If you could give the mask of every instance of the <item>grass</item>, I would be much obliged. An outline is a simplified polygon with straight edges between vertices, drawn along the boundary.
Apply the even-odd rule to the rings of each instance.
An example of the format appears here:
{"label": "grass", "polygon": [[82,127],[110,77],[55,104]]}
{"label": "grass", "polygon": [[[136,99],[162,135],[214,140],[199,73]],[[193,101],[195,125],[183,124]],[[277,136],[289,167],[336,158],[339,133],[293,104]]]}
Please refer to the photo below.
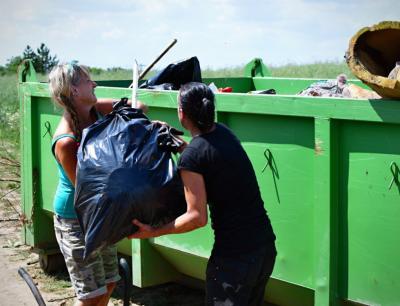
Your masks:
{"label": "grass", "polygon": [[[9,141],[2,139],[0,142],[0,206],[3,208],[4,218],[18,219],[20,215],[20,198],[19,194],[20,190],[20,162],[19,164],[20,151],[17,143],[12,143]],[[20,125],[16,125],[18,129]]]}
{"label": "grass", "polygon": [[[326,62],[316,62],[316,63],[300,65],[296,64],[289,64],[281,66],[271,66],[267,65],[268,69],[270,70],[273,77],[303,78],[316,78],[335,79],[337,75],[344,73],[350,78],[355,78],[354,76],[345,62],[328,61]],[[232,67],[215,70],[208,68],[202,70],[202,76],[207,78],[224,77],[239,77],[244,75],[244,66],[236,66]]]}
{"label": "grass", "polygon": [[209,68],[202,69],[202,77],[207,78],[229,77],[239,77],[244,75],[244,66],[232,66],[234,67],[229,67],[216,70]]}
{"label": "grass", "polygon": [[338,62],[316,62],[318,63],[307,64],[305,65],[289,64],[282,66],[275,66],[268,67],[271,71],[272,76],[277,77],[282,77],[305,78],[321,78],[334,79],[338,75],[342,73],[346,74],[350,79],[354,79],[355,77],[351,72],[349,68],[346,63]]}
{"label": "grass", "polygon": [[18,84],[16,75],[5,75],[0,77],[0,140],[6,140],[12,143],[19,143],[19,107],[17,91],[17,84]]}
{"label": "grass", "polygon": [[71,282],[69,278],[68,272],[65,270],[61,270],[54,274],[48,274],[44,273],[42,269],[40,268],[39,264],[33,264],[28,267],[28,272],[33,275],[36,280],[40,282],[41,288],[39,288],[45,292],[60,294],[61,296],[65,296],[68,291],[69,295],[74,295],[73,291],[71,287]]}

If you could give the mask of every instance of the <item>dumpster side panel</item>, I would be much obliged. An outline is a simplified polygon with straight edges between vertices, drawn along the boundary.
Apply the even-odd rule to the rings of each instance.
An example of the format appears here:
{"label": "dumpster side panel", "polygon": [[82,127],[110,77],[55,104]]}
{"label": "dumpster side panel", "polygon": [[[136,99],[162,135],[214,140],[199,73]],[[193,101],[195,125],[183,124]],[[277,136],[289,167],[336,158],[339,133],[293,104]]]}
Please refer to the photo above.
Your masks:
{"label": "dumpster side panel", "polygon": [[[219,120],[233,129],[247,152],[252,163],[256,174],[263,199],[277,237],[277,247],[278,251],[277,264],[273,274],[276,278],[287,281],[309,288],[313,288],[313,261],[313,239],[314,225],[313,216],[314,190],[313,186],[314,168],[314,121],[309,118],[300,118],[224,112],[219,114]],[[291,243],[284,243],[284,241],[291,241]],[[298,254],[293,257],[289,254]]]}
{"label": "dumpster side panel", "polygon": [[31,95],[31,91],[25,87],[22,104],[23,114],[23,143],[22,148],[23,152],[22,163],[22,179],[23,183],[22,190],[23,195],[22,199],[22,203],[26,221],[25,232],[25,239],[27,243],[41,249],[55,248],[56,244],[51,216],[47,214],[43,209],[43,190],[42,175],[48,171],[48,163],[42,161],[41,156],[43,149],[41,143],[41,131],[38,127],[40,122],[38,105],[41,98],[36,96]]}
{"label": "dumpster side panel", "polygon": [[[155,245],[159,245],[165,248],[170,248],[184,253],[191,254],[205,258],[207,258],[210,256],[211,250],[213,243],[214,238],[212,230],[209,221],[208,225],[195,231],[178,235],[169,235],[155,238],[152,240]],[[189,275],[191,275],[191,270],[190,266],[187,266]]]}
{"label": "dumpster side panel", "polygon": [[[141,287],[145,287],[178,280],[180,275],[176,268],[169,262],[150,244],[150,240],[135,239],[131,241],[132,269],[132,281],[134,285]],[[120,250],[120,244],[118,244],[118,250]]]}
{"label": "dumpster side panel", "polygon": [[337,203],[337,189],[338,184],[337,157],[338,142],[337,131],[337,122],[329,118],[319,116],[315,118],[315,144],[314,182],[314,276],[315,296],[314,305],[338,305],[337,294],[337,242],[338,238],[337,231],[338,224]]}
{"label": "dumpster side panel", "polygon": [[[359,100],[332,98],[315,98],[291,96],[247,95],[234,94],[217,94],[217,119],[231,128],[240,139],[253,164],[265,204],[277,236],[278,255],[274,272],[267,291],[268,299],[278,305],[332,305],[361,303],[368,305],[399,305],[399,259],[400,173],[400,146],[398,139],[400,128],[400,101],[380,100]],[[52,200],[57,182],[55,162],[51,155],[49,131],[53,133],[61,114],[55,112],[50,101],[47,84],[33,83],[21,83],[23,118],[22,122],[22,201],[26,222],[24,228],[26,243],[45,248],[52,242]],[[212,246],[213,236],[209,226],[200,230],[180,235],[171,235],[143,241],[122,241],[119,250],[132,257],[134,285],[143,287],[176,279],[180,273],[203,280],[206,262]],[[176,127],[180,127],[176,114],[176,91],[166,92],[139,90],[139,99],[149,104],[149,118],[167,121]],[[131,95],[129,89],[97,87],[97,97],[118,98]],[[190,139],[186,132],[185,139]]]}
{"label": "dumpster side panel", "polygon": [[34,105],[37,110],[37,116],[38,120],[37,124],[38,142],[39,149],[38,156],[38,170],[40,173],[40,184],[39,184],[41,208],[49,213],[50,216],[53,211],[53,200],[58,181],[56,162],[51,150],[52,139],[62,113],[60,109],[55,107],[48,97],[39,97]]}
{"label": "dumpster side panel", "polygon": [[33,179],[32,160],[29,156],[32,156],[32,138],[31,133],[32,129],[31,110],[31,98],[28,92],[27,86],[21,85],[19,89],[20,108],[21,116],[20,114],[21,134],[21,208],[23,215],[23,220],[24,224],[22,236],[23,239],[26,244],[30,245],[34,245],[34,232],[32,218],[35,200],[34,202],[33,184],[34,178]]}
{"label": "dumpster side panel", "polygon": [[300,79],[278,78],[267,78],[256,77],[254,80],[255,90],[275,89],[276,93],[285,95],[290,94],[297,94],[301,91],[305,89],[314,82],[319,81],[316,79]]}
{"label": "dumpster side panel", "polygon": [[400,125],[357,122],[343,122],[340,127],[340,169],[341,173],[340,190],[340,258],[340,290],[343,298],[371,305],[400,305],[400,275],[399,270],[400,244],[400,184],[395,181],[399,174],[396,169],[400,166]]}

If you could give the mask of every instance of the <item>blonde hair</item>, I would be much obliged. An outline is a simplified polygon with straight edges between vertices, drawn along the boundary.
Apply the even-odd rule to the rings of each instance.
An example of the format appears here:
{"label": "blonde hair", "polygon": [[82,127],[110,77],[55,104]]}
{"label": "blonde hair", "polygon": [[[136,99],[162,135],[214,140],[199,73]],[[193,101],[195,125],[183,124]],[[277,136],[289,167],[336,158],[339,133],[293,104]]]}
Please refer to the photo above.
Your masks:
{"label": "blonde hair", "polygon": [[87,68],[81,65],[78,65],[77,62],[71,62],[69,63],[56,65],[51,71],[49,75],[49,84],[50,92],[54,101],[66,111],[70,114],[72,122],[72,129],[79,142],[83,133],[81,132],[78,114],[74,106],[73,100],[72,87],[78,85],[82,77],[90,75]]}

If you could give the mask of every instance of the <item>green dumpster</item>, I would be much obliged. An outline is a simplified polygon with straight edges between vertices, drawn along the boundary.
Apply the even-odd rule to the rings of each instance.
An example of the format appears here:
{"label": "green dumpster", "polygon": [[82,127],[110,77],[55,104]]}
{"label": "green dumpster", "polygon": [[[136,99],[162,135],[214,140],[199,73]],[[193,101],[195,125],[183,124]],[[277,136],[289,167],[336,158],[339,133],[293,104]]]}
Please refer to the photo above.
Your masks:
{"label": "green dumpster", "polygon": [[[309,97],[294,95],[316,80],[267,77],[267,69],[254,60],[247,69],[247,75],[241,78],[204,79],[205,83],[214,82],[217,87],[231,86],[234,92],[217,94],[217,119],[234,130],[241,141],[254,166],[263,198],[277,237],[278,255],[275,268],[267,289],[267,300],[278,305],[400,305],[400,140],[400,101]],[[61,114],[51,103],[47,84],[38,82],[29,61],[20,72],[19,88],[21,111],[22,187],[22,206],[24,214],[23,236],[25,243],[39,249],[49,262],[57,247],[52,222],[52,202],[57,183],[56,168],[50,149],[52,136]],[[121,253],[131,256],[132,264],[133,284],[142,287],[178,280],[204,279],[207,260],[212,246],[213,236],[209,226],[186,234],[172,235],[145,240],[121,241],[118,248]],[[169,122],[173,126],[179,127],[176,111],[176,91],[139,90],[139,98],[150,106],[149,117]],[[118,98],[130,95],[129,81],[100,81],[96,91],[96,96]],[[278,95],[251,95],[248,91],[274,88]]]}

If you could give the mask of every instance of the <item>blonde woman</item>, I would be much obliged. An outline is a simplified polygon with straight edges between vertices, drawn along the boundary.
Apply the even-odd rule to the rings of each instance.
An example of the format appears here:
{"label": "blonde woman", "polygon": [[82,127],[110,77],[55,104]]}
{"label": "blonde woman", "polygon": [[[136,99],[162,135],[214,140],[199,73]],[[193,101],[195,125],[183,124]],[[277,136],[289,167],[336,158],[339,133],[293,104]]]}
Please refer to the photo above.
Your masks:
{"label": "blonde woman", "polygon": [[[118,272],[117,251],[115,246],[111,246],[93,254],[87,260],[83,262],[84,244],[84,236],[79,225],[73,204],[75,189],[77,157],[77,152],[83,129],[89,126],[102,116],[112,110],[113,99],[97,99],[94,91],[97,85],[91,78],[87,68],[73,62],[55,66],[49,75],[50,89],[54,101],[64,109],[63,115],[55,132],[52,144],[52,151],[57,162],[59,178],[59,182],[54,201],[54,225],[57,241],[66,263],[71,280],[77,296],[76,305],[107,305],[116,283],[120,278]],[[140,104],[140,108],[145,109],[144,105]]]}

